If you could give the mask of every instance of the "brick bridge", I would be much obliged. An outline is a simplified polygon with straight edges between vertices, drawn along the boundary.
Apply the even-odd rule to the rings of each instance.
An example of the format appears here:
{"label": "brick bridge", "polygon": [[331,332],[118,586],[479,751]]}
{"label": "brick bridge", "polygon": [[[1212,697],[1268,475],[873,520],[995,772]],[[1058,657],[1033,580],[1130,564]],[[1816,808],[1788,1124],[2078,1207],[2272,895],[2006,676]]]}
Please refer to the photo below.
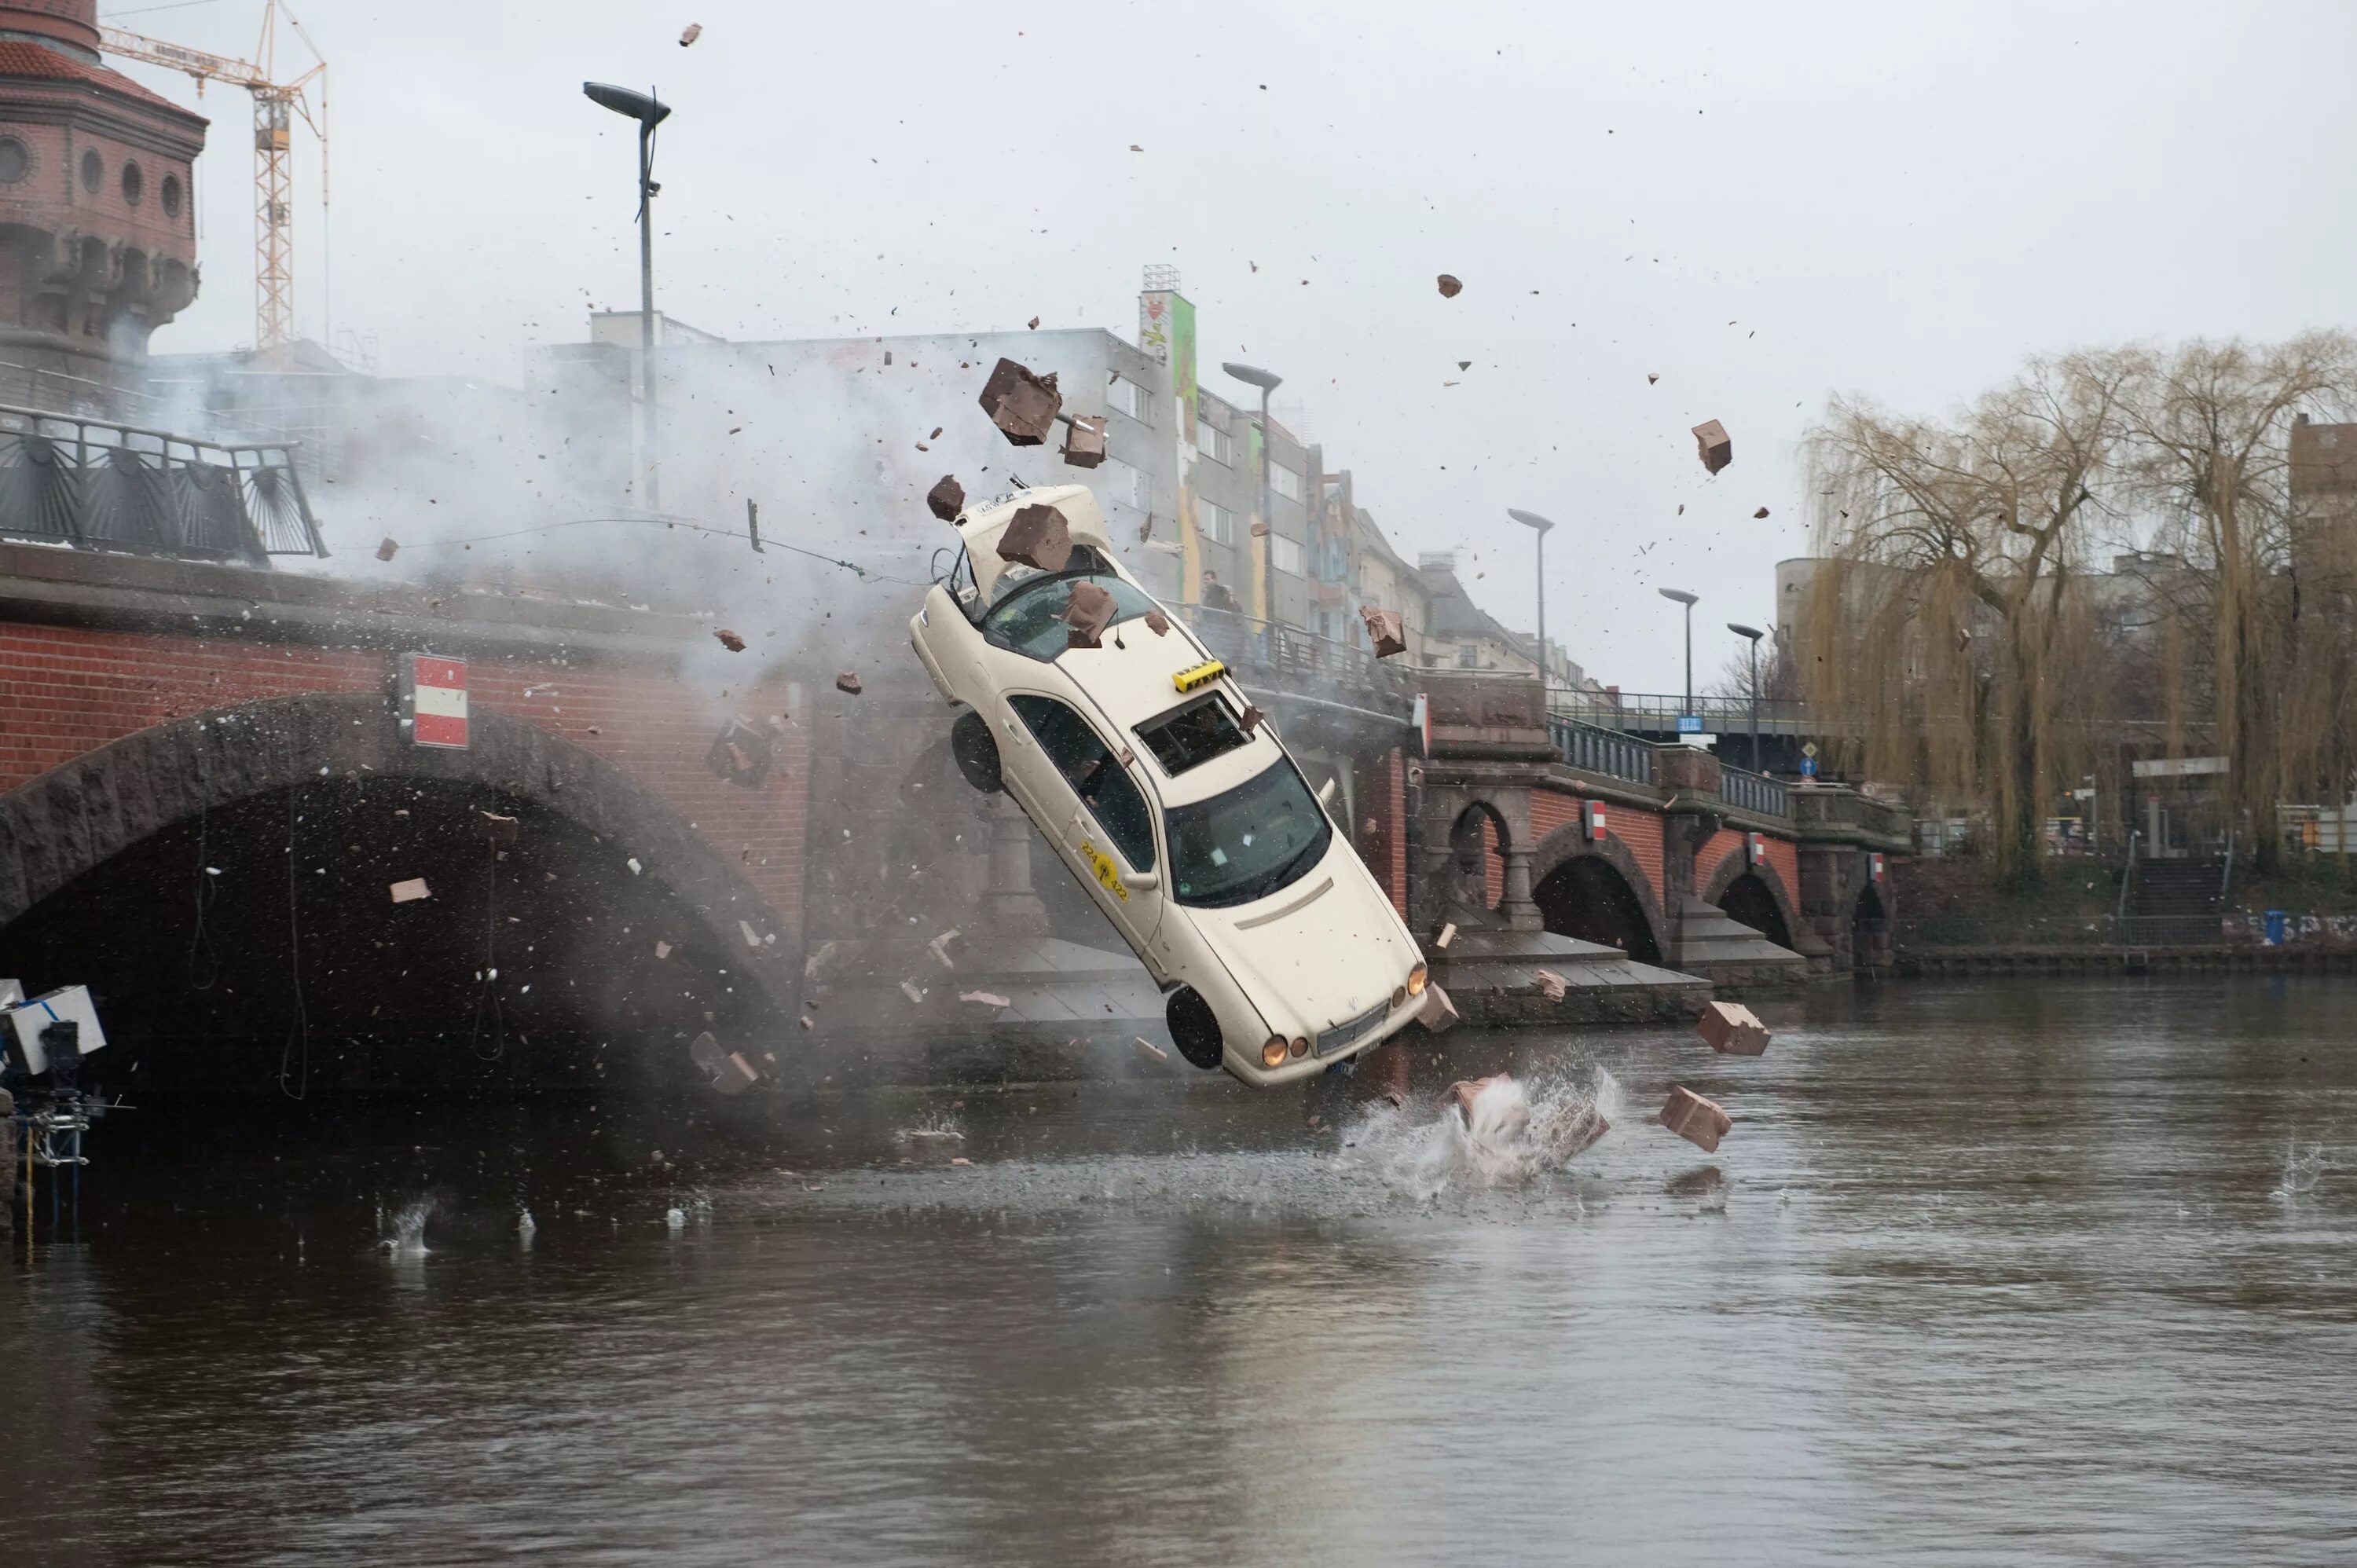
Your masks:
{"label": "brick bridge", "polygon": [[[122,1037],[189,1047],[149,1054],[149,1082],[173,1060],[241,1089],[448,1087],[457,1042],[484,1068],[560,1084],[635,1069],[602,1053],[608,1039],[682,1037],[703,1027],[772,1043],[796,1035],[815,950],[839,941],[916,940],[945,925],[1049,929],[1102,947],[1113,941],[1017,817],[963,793],[945,755],[946,717],[896,640],[866,650],[867,693],[848,698],[794,660],[724,652],[700,619],[482,589],[365,588],[319,575],[0,544],[0,976],[98,985]],[[1448,919],[1577,936],[1727,983],[1760,983],[1883,961],[1889,895],[1870,862],[1905,844],[1897,813],[1843,789],[1791,790],[1693,753],[1544,717],[1527,683],[1399,670],[1262,641],[1238,663],[1313,773],[1338,778],[1355,842],[1423,932]],[[468,660],[473,734],[465,751],[416,747],[401,725],[396,671],[410,651]],[[716,733],[734,715],[770,754],[759,779],[726,779],[712,767]],[[1408,685],[1430,692],[1432,755],[1407,739]],[[522,819],[514,845],[484,837],[482,811]],[[432,897],[394,906],[388,885],[419,875]]]}

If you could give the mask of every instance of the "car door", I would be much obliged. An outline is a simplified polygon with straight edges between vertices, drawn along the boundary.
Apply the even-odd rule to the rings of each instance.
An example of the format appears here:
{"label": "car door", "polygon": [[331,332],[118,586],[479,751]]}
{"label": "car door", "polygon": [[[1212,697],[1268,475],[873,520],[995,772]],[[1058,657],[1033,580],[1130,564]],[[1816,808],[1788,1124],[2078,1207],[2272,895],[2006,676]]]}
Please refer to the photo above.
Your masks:
{"label": "car door", "polygon": [[1026,782],[1039,796],[1034,817],[1141,958],[1155,967],[1147,954],[1162,914],[1156,808],[1141,780],[1134,756],[1125,759],[1077,709],[1058,699],[1035,693],[1012,693],[1006,698],[1032,744],[1022,747]]}

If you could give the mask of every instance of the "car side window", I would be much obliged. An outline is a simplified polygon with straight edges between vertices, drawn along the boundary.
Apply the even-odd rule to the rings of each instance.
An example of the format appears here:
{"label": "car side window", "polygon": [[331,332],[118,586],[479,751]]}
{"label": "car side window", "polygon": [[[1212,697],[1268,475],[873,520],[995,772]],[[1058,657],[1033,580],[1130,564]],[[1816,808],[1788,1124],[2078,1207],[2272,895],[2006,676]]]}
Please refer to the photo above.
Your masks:
{"label": "car side window", "polygon": [[1021,694],[1009,697],[1009,703],[1051,761],[1131,867],[1141,872],[1153,870],[1157,861],[1150,805],[1132,778],[1091,725],[1068,704],[1047,697]]}

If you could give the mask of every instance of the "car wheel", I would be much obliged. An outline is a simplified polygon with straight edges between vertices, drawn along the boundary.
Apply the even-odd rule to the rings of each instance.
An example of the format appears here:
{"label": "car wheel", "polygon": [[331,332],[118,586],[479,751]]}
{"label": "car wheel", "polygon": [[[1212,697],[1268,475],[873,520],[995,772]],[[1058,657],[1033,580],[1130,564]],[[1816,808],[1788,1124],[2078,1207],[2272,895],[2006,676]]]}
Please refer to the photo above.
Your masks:
{"label": "car wheel", "polygon": [[951,752],[960,773],[974,789],[987,795],[1003,791],[998,748],[987,723],[979,713],[970,710],[956,720],[951,733]]}
{"label": "car wheel", "polygon": [[1166,1004],[1166,1019],[1174,1043],[1184,1060],[1200,1069],[1213,1069],[1222,1065],[1222,1039],[1219,1024],[1209,1004],[1192,987],[1181,986],[1170,993]]}

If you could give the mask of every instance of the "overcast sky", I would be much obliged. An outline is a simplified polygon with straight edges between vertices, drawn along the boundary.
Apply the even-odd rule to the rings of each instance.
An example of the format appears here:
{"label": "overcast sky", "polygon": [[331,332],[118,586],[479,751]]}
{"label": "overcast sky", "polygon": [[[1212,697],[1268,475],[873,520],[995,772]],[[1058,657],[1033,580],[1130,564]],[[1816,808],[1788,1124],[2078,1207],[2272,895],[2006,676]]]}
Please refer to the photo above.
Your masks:
{"label": "overcast sky", "polygon": [[[528,345],[580,338],[589,306],[636,307],[630,126],[579,97],[585,77],[656,87],[676,108],[659,149],[658,304],[683,320],[736,338],[1092,324],[1133,334],[1141,265],[1173,262],[1199,308],[1206,384],[1240,398],[1215,364],[1244,357],[1288,378],[1280,398],[1405,552],[1453,547],[1484,606],[1518,628],[1531,622],[1530,536],[1502,516],[1510,505],[1550,514],[1549,627],[1595,674],[1630,689],[1675,690],[1682,667],[1670,585],[1698,591],[1696,668],[1706,678],[1733,643],[1722,623],[1774,619],[1772,563],[1806,548],[1797,438],[1835,391],[1937,412],[2005,374],[2025,353],[2119,339],[2280,336],[2357,315],[2357,204],[2348,200],[2357,7],[2344,3],[1899,5],[1243,4],[1056,6],[500,0],[302,0],[296,10],[332,65],[334,213],[321,224],[317,144],[298,138],[300,327],[333,332],[371,338],[384,373],[463,372],[515,384]],[[216,121],[199,176],[204,297],[155,341],[161,352],[251,342],[252,179],[246,98],[215,86],[198,105]],[[252,53],[262,0],[133,1],[102,13],[113,24],[219,52]],[[1706,479],[1687,427],[1716,416],[1733,433],[1735,466]],[[186,77],[132,66],[159,91],[196,103]]]}

